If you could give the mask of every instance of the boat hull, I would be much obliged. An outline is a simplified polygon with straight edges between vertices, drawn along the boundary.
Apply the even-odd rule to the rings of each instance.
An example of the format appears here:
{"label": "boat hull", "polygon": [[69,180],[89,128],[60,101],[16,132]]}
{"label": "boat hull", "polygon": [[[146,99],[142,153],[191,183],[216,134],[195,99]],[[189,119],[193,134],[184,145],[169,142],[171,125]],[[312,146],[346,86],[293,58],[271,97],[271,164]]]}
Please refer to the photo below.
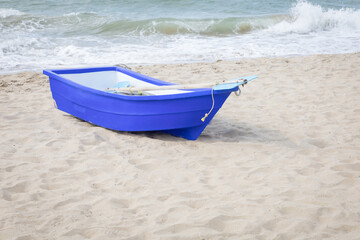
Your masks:
{"label": "boat hull", "polygon": [[[52,74],[46,74],[44,70],[45,74],[49,76],[52,95],[56,103],[57,108],[76,117],[97,125],[110,129],[121,131],[161,131],[190,140],[196,140],[227,99],[231,91],[222,91],[213,93],[214,101],[214,108],[204,122],[202,119],[205,114],[209,112],[213,104],[211,89],[201,89],[197,91],[183,94],[160,96],[127,96],[104,92],[85,87],[80,87],[72,82]],[[165,84],[159,80],[158,85]]]}

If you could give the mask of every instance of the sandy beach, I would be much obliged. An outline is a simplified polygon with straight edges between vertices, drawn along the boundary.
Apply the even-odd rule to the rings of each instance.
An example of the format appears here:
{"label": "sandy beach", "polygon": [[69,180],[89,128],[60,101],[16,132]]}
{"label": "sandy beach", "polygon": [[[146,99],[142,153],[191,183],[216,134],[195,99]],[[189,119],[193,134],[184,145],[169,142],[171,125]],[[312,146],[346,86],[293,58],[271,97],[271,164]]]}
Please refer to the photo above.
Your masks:
{"label": "sandy beach", "polygon": [[35,239],[192,239],[196,240],[245,239],[360,239],[360,53],[334,55],[318,55],[284,58],[259,58],[201,63],[130,66],[134,70],[159,79],[179,83],[192,83],[231,79],[246,75],[259,75],[258,79],[246,85],[240,98],[232,94],[210,124],[196,142],[157,132],[127,133],[108,130],[77,119],[54,108],[47,77],[38,72],[27,72],[0,76],[0,239],[30,240]]}

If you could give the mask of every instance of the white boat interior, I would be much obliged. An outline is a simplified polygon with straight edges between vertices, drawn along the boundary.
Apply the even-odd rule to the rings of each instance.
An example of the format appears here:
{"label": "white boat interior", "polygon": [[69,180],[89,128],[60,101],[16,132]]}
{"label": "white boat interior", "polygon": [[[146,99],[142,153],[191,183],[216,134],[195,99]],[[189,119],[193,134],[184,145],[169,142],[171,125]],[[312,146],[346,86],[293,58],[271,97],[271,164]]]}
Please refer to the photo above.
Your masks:
{"label": "white boat interior", "polygon": [[[107,91],[107,88],[112,88],[116,87],[119,83],[123,82],[127,82],[133,87],[146,87],[157,86],[154,84],[148,83],[135,78],[121,72],[115,71],[101,71],[97,72],[80,73],[70,74],[58,74],[62,77],[78,84],[102,91]],[[165,95],[186,93],[190,91],[182,90],[154,90],[152,91],[146,91],[147,95]]]}

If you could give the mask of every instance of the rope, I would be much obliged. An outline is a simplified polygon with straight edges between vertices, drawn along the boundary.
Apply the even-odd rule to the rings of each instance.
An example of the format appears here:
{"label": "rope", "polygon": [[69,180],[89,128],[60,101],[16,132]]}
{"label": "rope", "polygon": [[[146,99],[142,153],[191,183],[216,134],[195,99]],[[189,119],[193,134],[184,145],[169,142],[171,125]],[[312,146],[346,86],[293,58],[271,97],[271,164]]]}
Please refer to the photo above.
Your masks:
{"label": "rope", "polygon": [[125,64],[118,64],[114,65],[116,66],[130,70],[132,70],[130,67]]}
{"label": "rope", "polygon": [[241,91],[240,86],[239,86],[238,90],[234,92],[236,96],[240,96],[241,95]]}
{"label": "rope", "polygon": [[[205,114],[203,118],[201,118],[201,120],[203,123],[212,111],[214,107],[215,102],[214,99],[214,89],[213,87],[211,92],[212,100],[212,106],[209,112]],[[238,89],[235,93],[236,96],[240,96],[241,92],[240,85]],[[246,81],[245,85],[247,83]]]}
{"label": "rope", "polygon": [[204,123],[205,120],[209,115],[212,111],[214,107],[214,102],[215,104],[214,99],[214,88],[212,88],[211,97],[212,95],[212,106],[209,112],[205,114],[206,115],[202,118],[201,119]]}

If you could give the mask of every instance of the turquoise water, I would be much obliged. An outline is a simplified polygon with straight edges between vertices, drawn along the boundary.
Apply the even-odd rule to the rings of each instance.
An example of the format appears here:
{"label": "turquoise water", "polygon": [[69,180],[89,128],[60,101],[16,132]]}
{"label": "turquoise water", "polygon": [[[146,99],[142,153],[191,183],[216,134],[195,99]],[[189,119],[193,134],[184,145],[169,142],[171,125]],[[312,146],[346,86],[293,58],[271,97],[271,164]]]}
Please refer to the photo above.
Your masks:
{"label": "turquoise water", "polygon": [[207,1],[173,0],[97,1],[93,0],[75,1],[44,1],[36,0],[22,1],[18,0],[8,1],[0,1],[0,72],[32,70],[40,70],[44,68],[110,65],[121,63],[130,64],[167,63],[240,59],[247,57],[261,57],[286,56],[331,53],[360,52],[360,1],[296,1],[284,0],[266,1],[262,0],[248,1]]}

